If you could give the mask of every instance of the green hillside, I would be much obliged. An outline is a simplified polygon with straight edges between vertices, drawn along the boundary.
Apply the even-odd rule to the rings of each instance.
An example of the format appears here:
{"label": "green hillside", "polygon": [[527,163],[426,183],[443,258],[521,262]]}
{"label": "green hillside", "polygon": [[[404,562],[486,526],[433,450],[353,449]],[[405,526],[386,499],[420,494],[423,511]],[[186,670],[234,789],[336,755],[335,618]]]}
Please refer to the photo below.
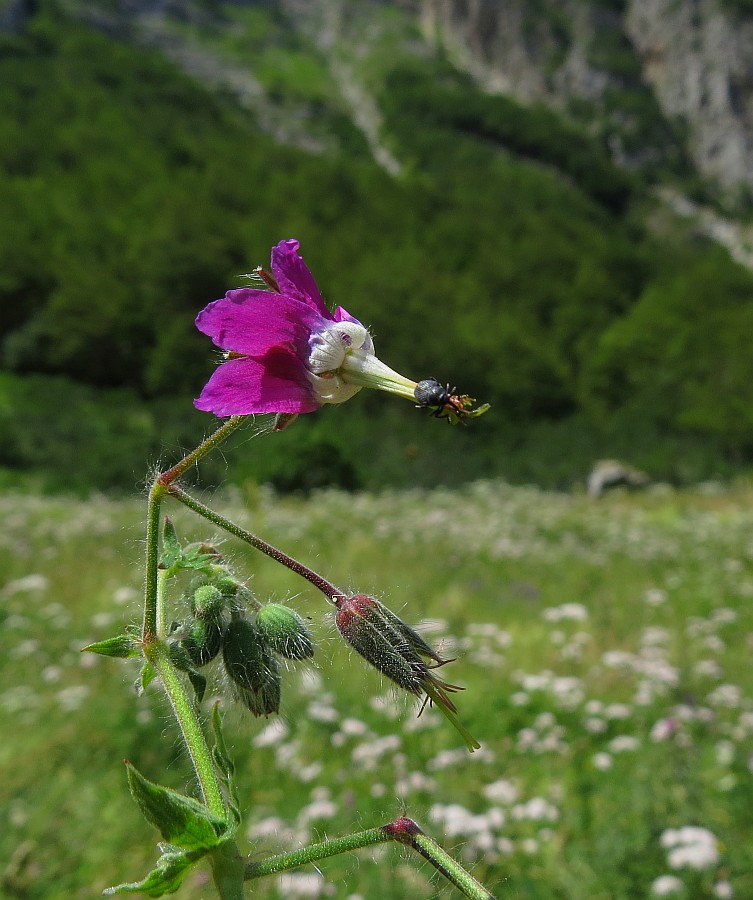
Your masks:
{"label": "green hillside", "polygon": [[[346,433],[332,423],[340,410],[325,410],[285,434],[275,452],[216,470],[214,478],[270,480],[285,488],[463,481],[483,473],[561,485],[583,476],[598,456],[621,455],[658,477],[682,480],[722,474],[749,462],[753,448],[753,360],[746,346],[753,306],[753,276],[716,247],[669,226],[660,235],[645,226],[654,206],[646,179],[615,168],[601,142],[551,113],[483,95],[443,59],[395,52],[364,62],[385,118],[382,138],[403,165],[402,175],[392,178],[372,160],[362,135],[348,120],[318,51],[266,7],[223,11],[245,26],[245,45],[229,46],[222,30],[205,29],[207,48],[245,57],[281,116],[303,109],[335,148],[317,154],[276,141],[230,94],[204,88],[153,51],[104,34],[44,3],[21,35],[3,35],[0,61],[0,350],[0,464],[12,481],[21,473],[48,486],[133,488],[161,452],[192,444],[212,423],[190,406],[215,362],[212,346],[193,328],[193,317],[207,302],[244,283],[238,276],[267,261],[271,245],[294,235],[326,296],[372,326],[380,357],[412,378],[436,377],[493,404],[494,413],[464,431],[426,423],[418,412],[377,398],[358,399]],[[465,466],[448,469],[445,459],[460,452]]]}

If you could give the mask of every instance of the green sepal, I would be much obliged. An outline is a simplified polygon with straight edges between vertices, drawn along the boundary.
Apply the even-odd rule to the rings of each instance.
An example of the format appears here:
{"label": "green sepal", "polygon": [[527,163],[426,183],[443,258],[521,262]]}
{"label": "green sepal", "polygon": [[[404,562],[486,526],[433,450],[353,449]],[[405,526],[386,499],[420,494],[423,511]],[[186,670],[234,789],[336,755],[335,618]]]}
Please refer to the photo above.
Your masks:
{"label": "green sepal", "polygon": [[122,634],[111,638],[89,644],[80,651],[83,652],[92,652],[101,655],[114,658],[128,658],[139,656],[141,652],[139,644],[133,637],[127,634]]}
{"label": "green sepal", "polygon": [[207,685],[207,679],[194,669],[192,660],[185,646],[182,644],[171,643],[169,646],[169,652],[171,661],[179,671],[185,672],[195,692],[196,698],[199,703],[203,700]]}
{"label": "green sepal", "polygon": [[200,543],[186,547],[182,555],[181,562],[181,568],[197,570],[205,572],[209,576],[216,575],[218,568],[218,562],[221,558],[221,556],[215,547],[206,543]]}
{"label": "green sepal", "polygon": [[128,781],[131,792],[146,819],[158,828],[164,840],[182,849],[207,851],[218,845],[222,841],[226,828],[226,822],[212,813],[207,807],[195,800],[152,782],[139,773],[130,762],[126,761]]}
{"label": "green sepal", "polygon": [[218,655],[222,646],[225,623],[221,616],[206,618],[197,618],[188,624],[186,636],[182,640],[181,645],[193,667],[203,667]]}
{"label": "green sepal", "polygon": [[160,556],[158,566],[163,569],[170,569],[180,563],[183,553],[175,528],[170,518],[166,517],[164,523],[162,538],[162,552]]}
{"label": "green sepal", "polygon": [[221,558],[216,548],[206,543],[193,544],[185,548],[182,547],[171,520],[166,516],[162,536],[162,551],[160,555],[158,565],[160,569],[166,570],[171,577],[183,569],[198,570],[210,573],[217,568],[217,561]]}
{"label": "green sepal", "polygon": [[156,671],[151,663],[147,661],[144,663],[139,676],[134,685],[138,697],[142,696],[148,686],[156,676]]}
{"label": "green sepal", "polygon": [[240,618],[231,621],[224,633],[222,649],[224,667],[230,679],[238,686],[244,689],[254,691],[261,690],[270,679],[279,678],[279,665],[262,639],[256,625],[245,619]]}
{"label": "green sepal", "polygon": [[160,897],[178,890],[188,869],[205,855],[205,850],[199,850],[185,851],[169,845],[159,845],[162,853],[153,870],[140,882],[126,883],[111,887],[102,892],[107,896],[122,893],[143,893],[150,897]]}
{"label": "green sepal", "polygon": [[207,681],[206,677],[192,669],[186,672],[186,674],[195,694],[196,700],[200,704],[203,699],[206,691]]}
{"label": "green sepal", "polygon": [[236,823],[240,825],[241,817],[239,796],[235,779],[235,766],[229,755],[224,737],[219,709],[219,701],[213,706],[211,723],[215,740],[212,750],[212,756],[226,789],[229,801],[228,808]]}

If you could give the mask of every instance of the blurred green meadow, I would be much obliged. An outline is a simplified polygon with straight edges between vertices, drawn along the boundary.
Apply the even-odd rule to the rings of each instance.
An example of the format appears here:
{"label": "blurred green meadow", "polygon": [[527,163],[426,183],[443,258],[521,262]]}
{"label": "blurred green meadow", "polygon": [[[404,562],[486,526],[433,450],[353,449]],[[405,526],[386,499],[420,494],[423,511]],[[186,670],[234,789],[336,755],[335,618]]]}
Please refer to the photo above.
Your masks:
{"label": "blurred green meadow", "polygon": [[[256,856],[380,824],[406,812],[461,860],[500,898],[635,898],[659,895],[699,898],[753,896],[753,610],[753,487],[748,483],[609,494],[599,499],[481,480],[459,489],[352,494],[328,489],[300,499],[256,487],[204,497],[209,504],[298,557],[340,586],[374,593],[457,660],[441,674],[468,689],[457,698],[461,717],[483,746],[470,756],[442,716],[397,693],[342,645],[325,602],[308,584],[230,538],[222,549],[261,599],[282,599],[310,619],[318,644],[313,664],[293,664],[284,677],[282,715],[260,720],[234,708],[217,677],[206,694],[205,711],[221,696],[226,736],[235,756],[245,816],[240,843]],[[81,647],[139,621],[144,499],[76,499],[7,493],[0,497],[1,753],[0,895],[27,900],[94,897],[109,885],[141,878],[155,861],[157,833],[143,821],[128,793],[122,760],[128,758],[149,778],[191,791],[189,767],[156,685],[137,699],[132,686],[139,667],[79,652]],[[460,896],[405,850],[382,846],[252,884],[248,894],[259,897],[419,898]],[[185,540],[219,537],[180,507],[167,508]],[[206,871],[199,866],[178,895],[195,900],[215,896]]]}

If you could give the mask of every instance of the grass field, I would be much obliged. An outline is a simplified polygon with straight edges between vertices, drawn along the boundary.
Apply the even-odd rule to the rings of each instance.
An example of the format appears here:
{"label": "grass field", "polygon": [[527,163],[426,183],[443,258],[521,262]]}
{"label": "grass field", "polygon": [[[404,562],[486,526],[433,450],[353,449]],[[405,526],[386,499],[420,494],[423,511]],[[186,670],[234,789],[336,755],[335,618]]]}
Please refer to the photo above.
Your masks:
{"label": "grass field", "polygon": [[[461,490],[365,495],[323,492],[306,499],[278,498],[264,490],[205,498],[206,502],[290,552],[342,587],[374,593],[458,660],[441,673],[468,688],[458,700],[462,719],[484,746],[471,756],[442,717],[428,708],[423,715],[342,645],[323,599],[304,582],[229,538],[222,547],[260,598],[285,599],[310,620],[318,643],[314,664],[295,664],[284,676],[282,716],[260,721],[224,702],[226,733],[238,767],[248,851],[260,855],[389,821],[404,811],[460,858],[500,898],[634,898],[668,894],[689,898],[753,896],[753,490],[749,485],[610,495],[597,500],[486,481]],[[78,500],[6,494],[0,498],[0,723],[1,895],[26,900],[94,897],[107,885],[141,878],[156,859],[156,833],[140,816],[128,793],[122,759],[128,758],[153,779],[190,791],[190,771],[156,686],[138,700],[131,686],[139,668],[78,651],[140,618],[143,500]],[[383,846],[253,885],[258,897],[419,898],[460,896],[433,878],[427,865],[397,848]],[[176,507],[175,525],[186,540],[216,536],[201,521]],[[178,896],[211,899],[214,890],[199,867]],[[223,688],[218,678],[204,702],[206,710]]]}

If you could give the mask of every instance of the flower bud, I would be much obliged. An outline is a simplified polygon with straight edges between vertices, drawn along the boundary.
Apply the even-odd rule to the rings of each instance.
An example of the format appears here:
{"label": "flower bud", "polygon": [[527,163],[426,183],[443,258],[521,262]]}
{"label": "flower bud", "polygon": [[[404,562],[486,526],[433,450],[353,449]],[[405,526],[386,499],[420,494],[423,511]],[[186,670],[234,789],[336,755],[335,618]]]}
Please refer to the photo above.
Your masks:
{"label": "flower bud", "polygon": [[191,605],[194,613],[198,618],[205,619],[210,619],[215,618],[220,615],[224,607],[225,602],[225,598],[221,590],[217,587],[211,584],[204,584],[196,589],[193,595]]}
{"label": "flower bud", "polygon": [[212,581],[212,584],[220,590],[226,602],[227,607],[239,613],[245,612],[247,608],[259,608],[259,603],[255,598],[253,593],[244,583],[239,581],[228,573]]}
{"label": "flower bud", "polygon": [[256,625],[262,639],[271,650],[286,658],[299,660],[313,656],[314,648],[310,633],[304,621],[300,615],[288,607],[275,603],[270,603],[262,606],[256,616]]}
{"label": "flower bud", "polygon": [[228,675],[238,687],[251,692],[261,692],[270,680],[279,679],[279,667],[277,661],[261,638],[256,625],[245,619],[239,618],[230,622],[224,634],[222,645],[223,661]]}
{"label": "flower bud", "polygon": [[242,586],[242,583],[235,578],[225,572],[220,576],[213,579],[212,584],[222,593],[225,598],[231,598],[235,596],[238,591]]}
{"label": "flower bud", "polygon": [[187,636],[180,643],[187,653],[193,665],[200,667],[207,664],[216,657],[222,647],[224,626],[224,622],[220,616],[208,618],[197,618],[191,622]]}

